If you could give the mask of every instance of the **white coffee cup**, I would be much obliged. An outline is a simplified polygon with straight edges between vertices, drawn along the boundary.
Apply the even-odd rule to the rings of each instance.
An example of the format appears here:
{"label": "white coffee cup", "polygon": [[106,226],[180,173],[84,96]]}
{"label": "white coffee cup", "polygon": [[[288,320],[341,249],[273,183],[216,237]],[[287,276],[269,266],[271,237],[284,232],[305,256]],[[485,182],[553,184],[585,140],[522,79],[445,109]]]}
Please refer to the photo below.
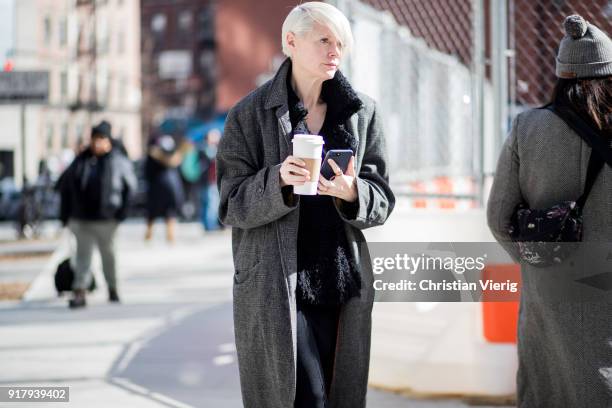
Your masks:
{"label": "white coffee cup", "polygon": [[293,146],[293,156],[300,158],[306,163],[306,168],[310,173],[310,180],[299,186],[294,186],[293,190],[294,194],[305,195],[317,195],[317,190],[322,158],[322,149],[324,142],[322,137],[318,135],[300,134],[296,134],[292,140]]}

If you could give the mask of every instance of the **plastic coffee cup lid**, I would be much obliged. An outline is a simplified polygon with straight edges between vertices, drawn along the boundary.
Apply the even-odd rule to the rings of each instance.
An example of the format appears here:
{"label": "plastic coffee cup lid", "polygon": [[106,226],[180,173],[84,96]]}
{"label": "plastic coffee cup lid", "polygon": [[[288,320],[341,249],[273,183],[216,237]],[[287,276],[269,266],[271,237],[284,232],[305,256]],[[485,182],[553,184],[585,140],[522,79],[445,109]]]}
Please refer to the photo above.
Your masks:
{"label": "plastic coffee cup lid", "polygon": [[319,135],[301,134],[295,134],[292,141],[294,143],[299,140],[299,141],[311,143],[324,144],[324,142],[323,137]]}

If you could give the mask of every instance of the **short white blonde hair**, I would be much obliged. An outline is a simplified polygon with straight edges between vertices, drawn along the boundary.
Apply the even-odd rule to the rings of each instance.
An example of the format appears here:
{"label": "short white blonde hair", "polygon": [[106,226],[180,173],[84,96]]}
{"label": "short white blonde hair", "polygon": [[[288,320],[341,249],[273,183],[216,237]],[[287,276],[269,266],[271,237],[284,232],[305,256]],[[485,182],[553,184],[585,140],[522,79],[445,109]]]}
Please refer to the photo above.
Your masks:
{"label": "short white blonde hair", "polygon": [[287,33],[292,32],[297,36],[302,36],[312,30],[314,23],[318,23],[329,28],[339,40],[342,45],[342,52],[344,56],[349,53],[353,45],[353,37],[349,21],[343,13],[335,7],[327,3],[316,1],[312,1],[303,3],[293,8],[286,18],[282,26],[282,50],[285,55],[289,57],[291,56],[287,42]]}

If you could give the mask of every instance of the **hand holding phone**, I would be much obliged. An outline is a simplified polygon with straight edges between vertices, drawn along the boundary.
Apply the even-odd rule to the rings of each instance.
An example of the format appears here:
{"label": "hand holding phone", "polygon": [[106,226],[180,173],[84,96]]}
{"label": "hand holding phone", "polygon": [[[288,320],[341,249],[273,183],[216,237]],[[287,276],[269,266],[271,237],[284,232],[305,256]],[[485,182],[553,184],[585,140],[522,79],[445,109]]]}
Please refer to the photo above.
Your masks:
{"label": "hand holding phone", "polygon": [[350,160],[353,155],[353,151],[349,149],[336,149],[334,150],[330,150],[328,151],[322,164],[320,174],[324,177],[329,180],[336,175],[328,161],[330,158],[339,166],[343,173],[346,173]]}
{"label": "hand holding phone", "polygon": [[331,150],[327,153],[319,179],[317,194],[322,195],[327,195],[348,202],[355,202],[358,198],[358,194],[356,184],[356,176],[353,152],[350,150]]}

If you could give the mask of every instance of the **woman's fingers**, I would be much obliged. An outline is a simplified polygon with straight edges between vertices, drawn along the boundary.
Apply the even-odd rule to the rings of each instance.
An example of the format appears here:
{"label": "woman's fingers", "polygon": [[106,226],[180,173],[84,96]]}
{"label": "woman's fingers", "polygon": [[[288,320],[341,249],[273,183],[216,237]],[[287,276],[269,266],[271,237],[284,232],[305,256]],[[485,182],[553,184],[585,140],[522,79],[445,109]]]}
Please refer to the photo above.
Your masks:
{"label": "woman's fingers", "polygon": [[329,195],[333,190],[336,186],[333,182],[326,179],[322,176],[320,176],[319,179],[318,188],[318,192],[323,195]]}
{"label": "woman's fingers", "polygon": [[333,184],[332,182],[326,179],[322,176],[320,176],[319,179],[319,185],[320,185],[324,187],[328,187],[328,188],[332,186]]}
{"label": "woman's fingers", "polygon": [[347,170],[346,175],[353,177],[357,176],[356,175],[355,164],[355,157],[353,156],[352,155],[349,161]]}
{"label": "woman's fingers", "polygon": [[281,177],[285,184],[292,185],[302,185],[309,180],[310,174],[308,170],[304,168],[306,163],[302,160],[296,157],[292,156],[288,156],[282,164],[280,169]]}
{"label": "woman's fingers", "polygon": [[307,177],[310,175],[309,171],[306,169],[293,164],[289,164],[286,166],[286,170],[294,175],[301,175]]}
{"label": "woman's fingers", "polygon": [[328,162],[332,168],[333,171],[336,176],[339,176],[343,174],[343,172],[333,159],[328,159]]}
{"label": "woman's fingers", "polygon": [[285,159],[285,163],[289,164],[290,163],[294,164],[298,166],[302,167],[306,166],[306,163],[301,159],[297,157],[293,156],[289,156]]}

